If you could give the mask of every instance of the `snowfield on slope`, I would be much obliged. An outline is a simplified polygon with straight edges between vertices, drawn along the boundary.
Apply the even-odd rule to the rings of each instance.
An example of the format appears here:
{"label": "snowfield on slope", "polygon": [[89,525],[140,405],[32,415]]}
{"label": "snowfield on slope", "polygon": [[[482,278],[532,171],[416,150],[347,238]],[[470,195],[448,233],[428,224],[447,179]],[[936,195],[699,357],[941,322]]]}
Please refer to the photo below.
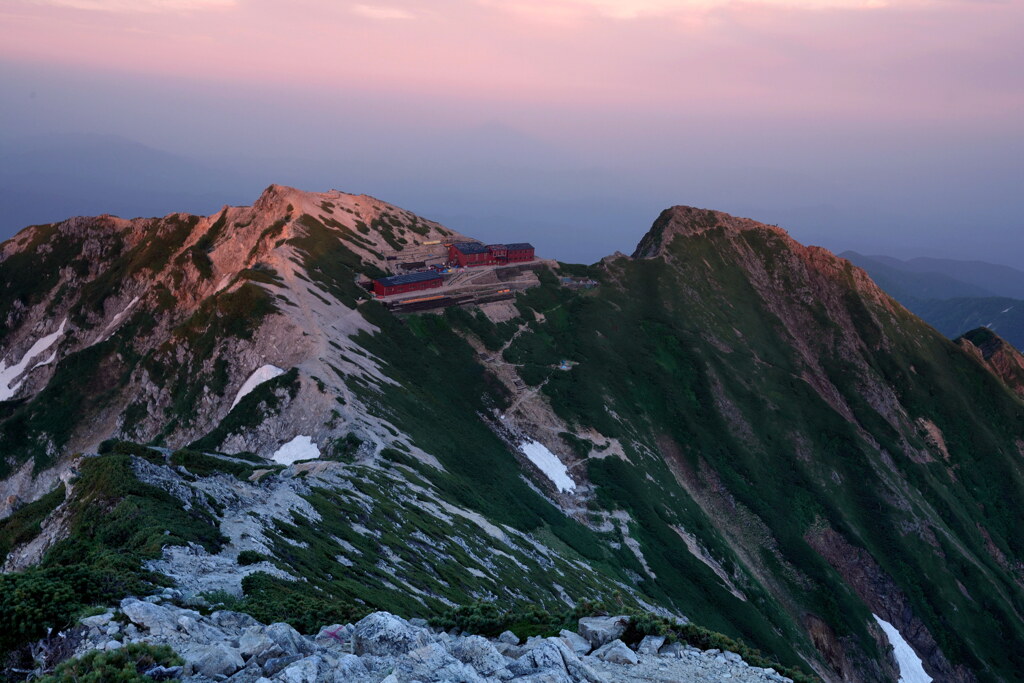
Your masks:
{"label": "snowfield on slope", "polygon": [[[18,362],[12,366],[8,367],[6,361],[0,360],[0,401],[6,401],[15,395],[22,384],[23,380],[15,382],[24,372],[31,361],[38,357],[51,347],[64,333],[67,320],[65,317],[56,331],[37,340]],[[42,363],[37,364],[32,369],[51,363],[55,357],[55,354]]]}
{"label": "snowfield on slope", "polygon": [[873,615],[878,624],[882,628],[893,647],[895,656],[899,669],[899,683],[931,683],[932,679],[925,671],[921,660],[895,627],[876,615]]}
{"label": "snowfield on slope", "polygon": [[256,370],[247,378],[238,391],[231,405],[231,410],[247,395],[253,391],[257,386],[285,373],[284,369],[268,364],[262,366]]}
{"label": "snowfield on slope", "polygon": [[569,475],[566,467],[552,452],[539,442],[532,440],[521,445],[520,450],[528,459],[544,473],[561,493],[576,491],[576,484]]}
{"label": "snowfield on slope", "polygon": [[320,457],[320,452],[318,448],[312,441],[311,437],[303,435],[298,435],[295,438],[281,446],[272,456],[272,460],[280,464],[287,466],[301,460],[305,460],[316,459]]}

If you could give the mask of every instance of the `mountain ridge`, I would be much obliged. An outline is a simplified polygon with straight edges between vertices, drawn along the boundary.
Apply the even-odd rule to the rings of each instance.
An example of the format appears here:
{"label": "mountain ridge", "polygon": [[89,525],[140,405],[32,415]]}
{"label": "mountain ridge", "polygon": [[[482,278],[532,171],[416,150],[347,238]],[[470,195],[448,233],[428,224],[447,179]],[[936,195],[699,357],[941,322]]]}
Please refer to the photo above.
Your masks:
{"label": "mountain ridge", "polygon": [[[620,590],[624,600],[691,617],[836,682],[888,680],[895,668],[879,618],[899,630],[937,679],[998,680],[1020,664],[1011,648],[1021,620],[1022,550],[1012,531],[1024,431],[1024,405],[976,352],[943,338],[882,291],[863,270],[821,248],[801,246],[780,228],[688,206],[664,210],[630,258],[616,254],[590,267],[539,260],[526,269],[471,269],[445,277],[469,287],[514,288],[507,300],[407,314],[372,299],[359,282],[405,263],[442,258],[444,241],[470,239],[370,197],[270,186],[251,207],[227,207],[208,217],[76,219],[23,232],[0,248],[0,311],[9,325],[0,342],[12,362],[67,318],[51,363],[30,370],[13,401],[0,402],[0,431],[6,444],[3,495],[46,519],[89,507],[79,480],[96,481],[93,469],[116,468],[194,508],[211,535],[206,547],[191,548],[184,530],[172,543],[120,548],[127,556],[181,582],[198,562],[229,569],[244,549],[336,601],[434,613],[453,600],[492,599],[576,602]],[[224,585],[270,605],[296,589],[281,576],[251,581],[224,569]],[[34,561],[51,562],[84,532],[73,525]],[[63,476],[71,486],[68,501],[48,510],[38,506]],[[77,445],[105,454],[79,461],[80,479],[67,468]],[[269,365],[277,370],[238,401],[241,385]],[[311,462],[274,461],[286,445],[310,456]],[[502,535],[518,565],[494,552]],[[480,574],[453,573],[452,559]]]}

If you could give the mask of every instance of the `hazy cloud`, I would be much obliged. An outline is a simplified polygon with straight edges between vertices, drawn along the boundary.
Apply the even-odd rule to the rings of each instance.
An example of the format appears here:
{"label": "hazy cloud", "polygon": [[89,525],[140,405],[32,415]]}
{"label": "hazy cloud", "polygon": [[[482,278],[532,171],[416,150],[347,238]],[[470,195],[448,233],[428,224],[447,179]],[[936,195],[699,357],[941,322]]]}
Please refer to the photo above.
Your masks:
{"label": "hazy cloud", "polygon": [[409,20],[417,18],[412,12],[400,8],[363,4],[357,4],[352,7],[353,13],[362,17],[377,20]]}
{"label": "hazy cloud", "polygon": [[539,19],[558,19],[595,15],[607,18],[627,20],[647,17],[682,16],[720,8],[761,6],[788,9],[820,10],[825,9],[872,9],[894,5],[907,6],[924,4],[928,0],[478,0],[483,5],[507,10],[514,13]]}
{"label": "hazy cloud", "polygon": [[82,10],[117,13],[150,12],[182,12],[227,9],[237,6],[237,0],[35,0],[33,4]]}

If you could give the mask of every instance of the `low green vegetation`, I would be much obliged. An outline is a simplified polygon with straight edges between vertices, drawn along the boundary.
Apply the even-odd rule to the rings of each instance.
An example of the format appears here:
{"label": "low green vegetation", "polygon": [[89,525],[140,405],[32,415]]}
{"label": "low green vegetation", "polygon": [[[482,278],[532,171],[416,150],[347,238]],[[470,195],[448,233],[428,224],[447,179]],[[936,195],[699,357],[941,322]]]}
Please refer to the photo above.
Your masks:
{"label": "low green vegetation", "polygon": [[254,466],[188,449],[180,449],[172,454],[169,461],[171,465],[183,467],[196,477],[206,477],[221,473],[230,474],[242,480],[248,480],[254,471]]}
{"label": "low green vegetation", "polygon": [[240,566],[246,566],[259,563],[268,560],[268,558],[260,553],[252,550],[245,550],[238,553],[237,562]]}
{"label": "low green vegetation", "polygon": [[69,660],[59,665],[53,673],[37,679],[41,683],[142,683],[155,680],[144,674],[156,666],[169,667],[183,665],[185,661],[166,645],[156,646],[144,643],[131,643],[114,651],[92,651],[81,657]]}
{"label": "low green vegetation", "polygon": [[65,497],[65,488],[62,484],[41,498],[19,509],[6,519],[0,521],[0,558],[5,558],[14,547],[32,540],[39,534],[43,520],[63,502]]}
{"label": "low green vegetation", "polygon": [[360,257],[342,244],[335,233],[314,217],[305,214],[297,221],[304,228],[304,234],[294,237],[288,241],[301,253],[302,263],[307,275],[325,291],[349,307],[354,307],[357,301],[368,298],[367,291],[355,283],[360,274],[372,278],[384,276],[384,273],[371,264],[364,263]]}
{"label": "low green vegetation", "polygon": [[143,560],[160,557],[163,546],[197,543],[216,553],[225,540],[218,530],[216,519],[204,504],[194,504],[186,511],[180,501],[163,489],[140,482],[131,469],[131,454],[113,453],[84,459],[69,501],[68,538],[55,544],[44,556],[40,565],[24,572],[0,576],[0,653],[12,650],[29,641],[42,637],[48,628],[63,628],[71,624],[78,613],[91,605],[106,603],[130,594],[141,595],[166,582],[166,578],[143,569]]}

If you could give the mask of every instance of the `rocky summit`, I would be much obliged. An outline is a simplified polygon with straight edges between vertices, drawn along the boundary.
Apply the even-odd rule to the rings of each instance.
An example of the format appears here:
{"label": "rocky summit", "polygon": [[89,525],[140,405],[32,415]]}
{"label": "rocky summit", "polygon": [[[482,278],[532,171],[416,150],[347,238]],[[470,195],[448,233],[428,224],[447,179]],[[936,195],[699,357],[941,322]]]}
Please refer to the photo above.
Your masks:
{"label": "rocky summit", "polygon": [[[635,249],[586,266],[549,260],[513,233],[487,244],[373,197],[271,186],[250,206],[228,206],[208,217],[174,213],[161,218],[80,217],[27,228],[0,247],[0,662],[9,679],[39,673],[82,677],[117,666],[161,676],[337,677],[347,661],[366,681],[427,675],[555,680],[573,678],[759,677],[769,668],[795,681],[1010,681],[1024,668],[1024,538],[1018,533],[1024,488],[1024,362],[1013,346],[982,330],[952,342],[910,313],[853,264],[821,248],[799,244],[780,228],[706,209],[680,206],[665,209]],[[397,649],[378,652],[368,639],[346,652],[320,637],[326,624],[374,624],[393,624]],[[53,638],[88,624],[82,644]]]}
{"label": "rocky summit", "polygon": [[771,668],[750,667],[738,653],[705,650],[649,635],[631,648],[618,638],[625,633],[629,616],[581,618],[578,632],[563,630],[558,636],[521,638],[508,631],[492,639],[430,627],[422,620],[407,621],[387,612],[371,613],[354,624],[323,625],[315,636],[303,636],[286,623],[262,624],[246,614],[217,610],[206,615],[165,601],[181,594],[169,590],[144,601],[132,597],[122,600],[118,609],[82,619],[77,627],[59,637],[75,643],[76,652],[117,651],[136,643],[171,646],[183,663],[171,666],[153,665],[143,673],[155,680],[248,683],[279,681],[287,683],[405,683],[410,681],[476,683],[507,681],[559,683],[612,683],[632,681],[711,681],[734,680],[740,683],[791,681]]}

